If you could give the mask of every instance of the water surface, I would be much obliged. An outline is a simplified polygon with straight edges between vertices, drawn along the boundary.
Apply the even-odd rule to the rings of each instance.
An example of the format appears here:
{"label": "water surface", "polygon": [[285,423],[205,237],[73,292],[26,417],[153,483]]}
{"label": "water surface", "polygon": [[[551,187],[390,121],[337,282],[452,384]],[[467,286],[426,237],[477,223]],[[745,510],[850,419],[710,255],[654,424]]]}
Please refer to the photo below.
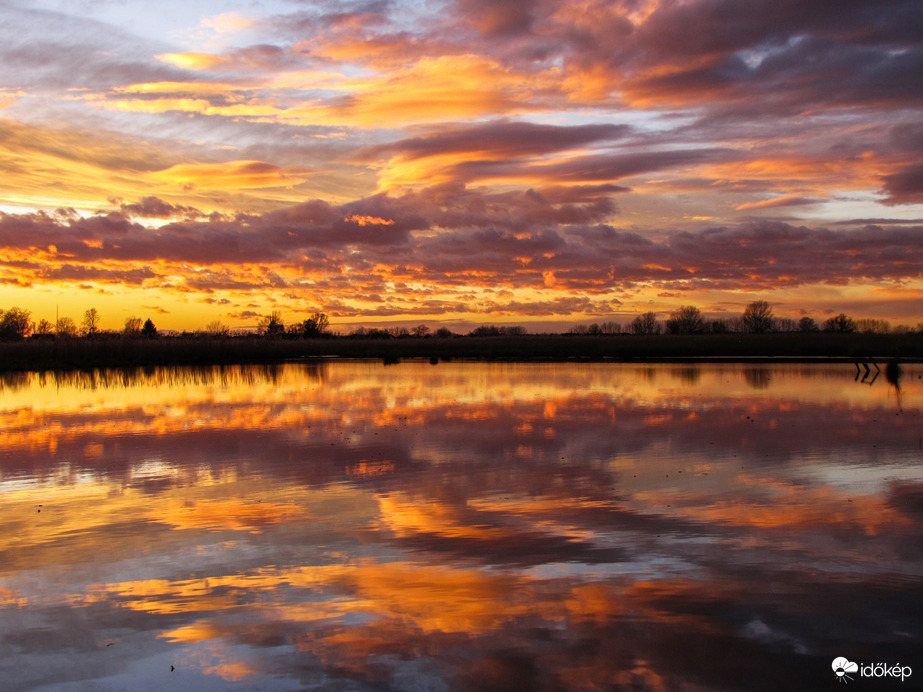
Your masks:
{"label": "water surface", "polygon": [[[383,364],[337,361],[303,365],[14,375],[0,381],[0,674],[4,690],[619,690],[824,689],[836,684],[831,659],[909,664],[923,680],[923,563],[920,534],[923,503],[923,366],[904,366],[901,378],[863,378],[852,365]],[[875,689],[903,684],[878,679]]]}

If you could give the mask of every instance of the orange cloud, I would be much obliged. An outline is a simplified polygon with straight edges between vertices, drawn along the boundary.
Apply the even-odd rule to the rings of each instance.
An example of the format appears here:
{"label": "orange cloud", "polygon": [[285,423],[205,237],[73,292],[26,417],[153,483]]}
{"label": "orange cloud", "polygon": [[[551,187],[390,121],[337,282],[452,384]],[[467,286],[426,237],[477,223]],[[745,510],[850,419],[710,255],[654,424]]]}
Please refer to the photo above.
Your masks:
{"label": "orange cloud", "polygon": [[501,113],[507,115],[532,111],[539,107],[532,100],[547,89],[555,89],[556,77],[549,73],[533,74],[518,72],[484,56],[458,55],[422,59],[407,68],[373,78],[348,80],[333,88],[347,93],[348,97],[329,103],[318,101],[308,107],[291,107],[281,117],[284,121],[315,125],[326,124],[381,128],[400,126],[412,123],[436,122]]}
{"label": "orange cloud", "polygon": [[183,189],[224,190],[287,187],[304,182],[305,171],[288,172],[281,167],[261,161],[244,160],[212,164],[178,164],[164,170],[154,172],[150,175],[156,181],[173,185]]}

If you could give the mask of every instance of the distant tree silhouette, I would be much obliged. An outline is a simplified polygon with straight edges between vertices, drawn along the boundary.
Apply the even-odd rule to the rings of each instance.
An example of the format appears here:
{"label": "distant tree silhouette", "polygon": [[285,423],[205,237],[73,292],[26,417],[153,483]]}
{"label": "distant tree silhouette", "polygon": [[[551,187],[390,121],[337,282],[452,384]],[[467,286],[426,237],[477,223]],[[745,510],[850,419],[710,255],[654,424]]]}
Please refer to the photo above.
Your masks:
{"label": "distant tree silhouette", "polygon": [[144,323],[141,332],[141,336],[145,338],[155,338],[159,335],[156,327],[149,317]]}
{"label": "distant tree silhouette", "polygon": [[686,335],[691,334],[699,334],[705,332],[705,323],[700,311],[696,306],[682,306],[676,311],[672,313],[666,323],[667,329],[669,333],[674,334]]}
{"label": "distant tree silhouette", "polygon": [[804,316],[799,320],[798,325],[798,330],[802,332],[816,332],[820,330],[814,319],[808,316]]}
{"label": "distant tree silhouette", "polygon": [[848,333],[852,333],[856,331],[857,327],[855,321],[850,317],[844,313],[840,314],[825,321],[823,328],[825,332]]}
{"label": "distant tree silhouette", "polygon": [[208,335],[218,337],[227,337],[230,333],[229,327],[223,324],[218,320],[214,320],[206,324],[205,331]]}
{"label": "distant tree silhouette", "polygon": [[483,325],[476,328],[469,333],[469,336],[521,336],[526,334],[526,329],[521,326],[505,326]]}
{"label": "distant tree silhouette", "polygon": [[451,338],[455,336],[453,332],[446,327],[441,327],[436,330],[435,335],[438,338]]}
{"label": "distant tree silhouette", "polygon": [[81,325],[82,333],[86,336],[91,337],[99,333],[100,317],[99,312],[94,308],[90,308],[85,311]]}
{"label": "distant tree silhouette", "polygon": [[280,311],[271,311],[270,315],[264,317],[261,321],[259,326],[263,335],[272,338],[281,337],[285,331],[285,327]]}
{"label": "distant tree silhouette", "polygon": [[12,307],[0,315],[0,340],[10,341],[23,339],[30,334],[32,326],[29,311],[23,310],[17,307]]}
{"label": "distant tree silhouette", "polygon": [[77,325],[71,317],[59,317],[56,322],[55,327],[55,332],[57,336],[67,338],[76,337],[78,333]]}
{"label": "distant tree silhouette", "polygon": [[658,320],[655,312],[650,311],[634,318],[630,324],[630,329],[633,334],[644,335],[649,335],[660,334],[662,330],[662,326]]}
{"label": "distant tree silhouette", "polygon": [[713,334],[725,334],[731,332],[731,327],[727,320],[723,319],[714,319],[706,322],[706,331]]}
{"label": "distant tree silhouette", "polygon": [[742,316],[742,322],[746,331],[753,333],[763,333],[771,331],[773,327],[773,311],[769,303],[763,300],[758,300],[747,305]]}
{"label": "distant tree silhouette", "polygon": [[48,336],[53,335],[55,330],[54,326],[51,322],[46,319],[42,319],[35,328],[33,332],[34,335],[44,336]]}
{"label": "distant tree silhouette", "polygon": [[891,332],[891,324],[887,320],[881,319],[864,318],[862,319],[856,320],[856,325],[857,331],[864,333],[875,333],[886,334]]}
{"label": "distant tree silhouette", "polygon": [[134,316],[129,316],[124,323],[123,334],[128,337],[132,338],[139,337],[141,333],[142,325],[143,324],[141,318]]}
{"label": "distant tree silhouette", "polygon": [[431,329],[425,324],[421,324],[411,329],[411,334],[416,337],[424,337],[428,335]]}
{"label": "distant tree silhouette", "polygon": [[329,326],[329,318],[323,313],[313,313],[310,317],[303,322],[301,326],[301,334],[305,337],[310,338],[323,336],[326,332]]}

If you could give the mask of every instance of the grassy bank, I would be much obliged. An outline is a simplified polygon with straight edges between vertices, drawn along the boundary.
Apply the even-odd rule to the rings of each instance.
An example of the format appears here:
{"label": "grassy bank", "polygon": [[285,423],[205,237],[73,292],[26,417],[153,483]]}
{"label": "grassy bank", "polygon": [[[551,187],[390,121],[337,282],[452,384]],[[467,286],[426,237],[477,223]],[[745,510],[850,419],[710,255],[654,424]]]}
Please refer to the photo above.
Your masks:
{"label": "grassy bank", "polygon": [[721,359],[730,360],[762,358],[801,360],[824,358],[848,360],[871,359],[923,360],[923,335],[840,334],[830,333],[776,333],[679,336],[591,336],[535,335],[486,337],[365,339],[347,338],[299,339],[162,337],[155,339],[107,339],[30,340],[0,343],[0,371],[91,369],[167,365],[191,365],[264,363],[323,356],[381,359],[394,362],[403,358],[464,359],[492,361],[643,360]]}

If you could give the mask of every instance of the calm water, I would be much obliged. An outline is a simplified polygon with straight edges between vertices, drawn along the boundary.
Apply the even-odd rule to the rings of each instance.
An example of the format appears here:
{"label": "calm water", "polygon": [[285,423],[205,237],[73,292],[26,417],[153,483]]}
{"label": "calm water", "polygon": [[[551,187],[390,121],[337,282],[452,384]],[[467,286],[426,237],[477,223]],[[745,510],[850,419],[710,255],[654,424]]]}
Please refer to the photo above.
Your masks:
{"label": "calm water", "polygon": [[923,415],[923,365],[904,365],[903,377],[862,382],[853,365],[812,366],[406,363],[333,362],[314,365],[134,371],[81,375],[26,374],[0,380],[0,687],[4,690],[619,690],[835,689],[834,658],[912,666],[910,681],[854,679],[853,689],[909,689],[923,681]]}

